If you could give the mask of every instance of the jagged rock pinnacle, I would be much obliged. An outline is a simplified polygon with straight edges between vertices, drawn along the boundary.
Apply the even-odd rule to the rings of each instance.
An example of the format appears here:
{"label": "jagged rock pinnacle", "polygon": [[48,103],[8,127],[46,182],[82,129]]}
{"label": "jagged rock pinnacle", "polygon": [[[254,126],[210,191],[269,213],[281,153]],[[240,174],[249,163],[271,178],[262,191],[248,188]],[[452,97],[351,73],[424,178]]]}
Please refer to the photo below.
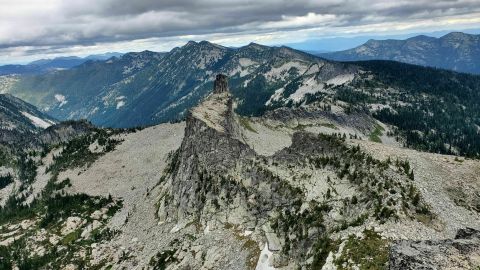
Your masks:
{"label": "jagged rock pinnacle", "polygon": [[213,92],[216,93],[218,93],[229,92],[228,85],[228,78],[226,75],[222,74],[218,74],[214,83],[214,88]]}
{"label": "jagged rock pinnacle", "polygon": [[[191,120],[196,119],[204,123],[209,127],[226,134],[232,138],[243,141],[234,112],[234,102],[233,97],[228,88],[228,77],[223,74],[218,74],[214,83],[213,92],[209,95],[199,104],[190,110],[191,116],[192,116]],[[187,129],[190,123],[187,118]]]}

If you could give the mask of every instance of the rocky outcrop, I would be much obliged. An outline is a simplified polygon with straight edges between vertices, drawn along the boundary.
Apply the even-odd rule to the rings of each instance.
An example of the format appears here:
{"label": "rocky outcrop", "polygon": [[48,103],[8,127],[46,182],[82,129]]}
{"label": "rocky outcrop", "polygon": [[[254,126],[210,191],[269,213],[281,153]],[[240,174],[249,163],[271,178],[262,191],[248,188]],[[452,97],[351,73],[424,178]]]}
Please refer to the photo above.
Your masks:
{"label": "rocky outcrop", "polygon": [[454,239],[450,239],[433,241],[414,241],[406,240],[395,242],[392,246],[390,252],[389,270],[430,269],[477,269],[480,265],[480,231],[469,228],[465,229],[460,229]]}
{"label": "rocky outcrop", "polygon": [[[229,91],[226,76],[220,74],[216,77],[214,92],[199,105],[190,111],[187,118],[184,138],[180,147],[173,155],[169,169],[171,176],[171,190],[161,202],[166,207],[159,207],[167,211],[158,214],[162,218],[175,220],[195,216],[200,216],[201,212],[212,210],[211,207],[218,207],[218,197],[222,191],[217,182],[220,176],[226,182],[227,176],[232,174],[235,169],[241,166],[242,161],[248,160],[254,157],[254,151],[241,141],[238,126],[235,119],[233,109],[233,100]],[[235,194],[239,191],[240,187],[234,180],[230,179],[233,185],[228,192]]]}
{"label": "rocky outcrop", "polygon": [[214,82],[214,89],[213,93],[218,94],[220,93],[229,92],[228,85],[228,81],[227,76],[226,76],[222,74],[218,74],[216,77],[216,79]]}
{"label": "rocky outcrop", "polygon": [[187,130],[190,125],[194,125],[193,121],[201,121],[209,127],[230,137],[232,137],[238,140],[243,140],[239,130],[234,111],[234,105],[233,98],[228,88],[227,76],[220,74],[216,76],[214,84],[214,90],[201,104],[191,109],[187,117]]}
{"label": "rocky outcrop", "polygon": [[327,121],[334,123],[339,126],[352,128],[368,135],[376,126],[376,121],[370,114],[363,112],[355,112],[347,114],[342,112],[335,112],[320,110],[316,107],[302,107],[292,108],[282,107],[271,111],[267,111],[263,117],[265,119],[272,120],[286,124],[295,126],[299,123],[309,123],[313,124],[320,123],[324,123]]}
{"label": "rocky outcrop", "polygon": [[167,170],[166,188],[159,205],[159,218],[165,221],[191,219],[199,220],[205,226],[212,220],[239,225],[244,225],[249,228],[255,227],[258,222],[269,218],[275,208],[281,206],[287,206],[293,202],[298,194],[293,195],[289,189],[281,186],[278,179],[274,179],[271,173],[266,171],[257,164],[259,158],[253,149],[243,141],[240,127],[237,122],[237,118],[233,110],[233,100],[228,88],[225,75],[218,75],[213,93],[209,96],[199,105],[191,110],[187,118],[184,138],[180,147],[171,157],[170,164]]}
{"label": "rocky outcrop", "polygon": [[80,120],[78,121],[66,121],[52,126],[39,133],[36,139],[39,144],[56,144],[70,140],[75,137],[94,131],[97,128],[89,122],[85,120]]}
{"label": "rocky outcrop", "polygon": [[[293,132],[291,145],[271,156],[259,156],[242,138],[242,130],[233,111],[234,106],[225,76],[218,74],[213,92],[200,104],[191,110],[186,120],[185,135],[179,149],[170,155],[170,163],[162,177],[160,198],[158,204],[158,215],[160,222],[177,223],[171,232],[177,232],[192,222],[207,232],[227,227],[243,232],[250,231],[257,242],[268,241],[268,250],[274,253],[274,266],[294,265],[305,266],[312,264],[312,270],[322,265],[328,254],[321,245],[329,238],[329,231],[338,230],[350,224],[360,225],[370,216],[382,221],[392,218],[404,218],[424,205],[420,199],[408,209],[402,211],[401,206],[409,204],[407,196],[401,196],[411,179],[392,164],[383,164],[365,155],[358,147],[350,148],[341,137],[305,132]],[[387,181],[386,187],[370,188]]]}

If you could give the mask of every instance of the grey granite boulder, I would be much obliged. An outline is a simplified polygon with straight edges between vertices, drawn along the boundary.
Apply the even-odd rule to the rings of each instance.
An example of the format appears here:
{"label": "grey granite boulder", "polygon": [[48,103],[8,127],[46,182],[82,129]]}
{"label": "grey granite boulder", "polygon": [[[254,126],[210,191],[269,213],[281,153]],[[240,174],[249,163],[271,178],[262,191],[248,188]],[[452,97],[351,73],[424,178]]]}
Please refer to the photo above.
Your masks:
{"label": "grey granite boulder", "polygon": [[392,246],[390,252],[389,270],[426,269],[479,269],[480,265],[480,231],[469,228],[465,229],[460,229],[454,239],[439,240],[433,241],[414,241],[404,240],[395,242]]}

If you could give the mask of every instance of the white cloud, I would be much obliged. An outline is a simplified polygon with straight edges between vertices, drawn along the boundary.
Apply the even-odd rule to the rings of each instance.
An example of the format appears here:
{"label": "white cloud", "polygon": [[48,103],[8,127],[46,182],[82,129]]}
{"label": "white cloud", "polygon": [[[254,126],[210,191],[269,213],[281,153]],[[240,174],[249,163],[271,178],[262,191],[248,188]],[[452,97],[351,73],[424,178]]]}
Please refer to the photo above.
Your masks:
{"label": "white cloud", "polygon": [[269,22],[260,25],[260,29],[274,29],[308,27],[323,25],[329,25],[339,23],[340,19],[339,17],[333,14],[318,14],[310,12],[303,16],[287,16],[283,15],[282,20]]}

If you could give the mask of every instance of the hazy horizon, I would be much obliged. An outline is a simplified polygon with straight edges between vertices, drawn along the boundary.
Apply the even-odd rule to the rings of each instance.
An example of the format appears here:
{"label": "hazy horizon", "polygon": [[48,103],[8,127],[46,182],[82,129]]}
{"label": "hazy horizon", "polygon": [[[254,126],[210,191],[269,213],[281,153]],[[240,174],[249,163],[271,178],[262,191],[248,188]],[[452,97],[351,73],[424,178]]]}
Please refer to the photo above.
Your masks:
{"label": "hazy horizon", "polygon": [[[470,29],[464,30],[439,31],[427,33],[414,33],[390,35],[352,36],[353,37],[327,37],[320,39],[309,39],[302,42],[294,43],[272,44],[264,44],[262,45],[277,46],[287,46],[299,50],[312,53],[316,53],[340,51],[350,49],[361,45],[370,39],[381,40],[393,39],[402,40],[420,35],[424,35],[437,38],[452,32],[460,32],[477,35],[480,34],[480,29]],[[103,51],[95,53],[88,53],[76,55],[74,54],[62,54],[49,57],[41,57],[44,55],[36,55],[32,58],[26,59],[22,61],[4,62],[0,61],[0,65],[24,65],[41,60],[51,60],[57,58],[65,58],[72,57],[85,58],[91,56],[110,54],[114,54],[118,53],[123,54],[131,52],[138,52],[147,50],[154,51],[148,48],[144,50],[130,51]],[[171,49],[155,52],[167,52],[175,47],[169,48]],[[178,46],[182,46],[189,41],[186,41]],[[248,45],[250,42],[247,43],[240,46]],[[202,40],[193,40],[199,42]]]}

